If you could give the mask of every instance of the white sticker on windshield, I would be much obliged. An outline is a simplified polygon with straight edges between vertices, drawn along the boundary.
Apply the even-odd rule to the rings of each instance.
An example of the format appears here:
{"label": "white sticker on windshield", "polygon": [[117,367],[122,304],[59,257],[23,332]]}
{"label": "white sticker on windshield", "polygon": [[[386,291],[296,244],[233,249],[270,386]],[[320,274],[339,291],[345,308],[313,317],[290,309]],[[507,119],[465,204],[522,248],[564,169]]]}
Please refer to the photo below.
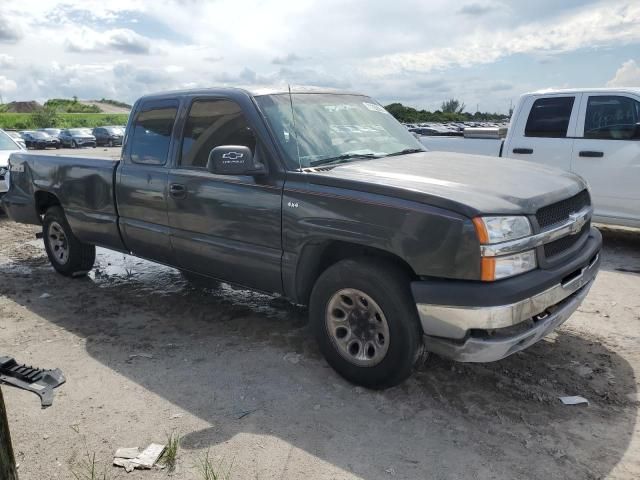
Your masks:
{"label": "white sticker on windshield", "polygon": [[384,113],[388,114],[388,113],[383,107],[379,105],[366,102],[362,102],[365,107],[371,111],[379,112],[380,113]]}
{"label": "white sticker on windshield", "polygon": [[355,105],[345,104],[340,104],[336,105],[324,105],[325,109],[331,112],[335,112],[343,110],[349,110],[357,108]]}

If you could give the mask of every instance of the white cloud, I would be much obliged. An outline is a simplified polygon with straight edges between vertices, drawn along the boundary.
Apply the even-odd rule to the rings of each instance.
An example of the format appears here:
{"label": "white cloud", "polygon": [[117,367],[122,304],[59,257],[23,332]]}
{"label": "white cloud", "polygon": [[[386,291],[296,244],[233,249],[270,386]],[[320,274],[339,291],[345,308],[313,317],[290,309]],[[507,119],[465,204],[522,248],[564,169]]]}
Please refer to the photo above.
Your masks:
{"label": "white cloud", "polygon": [[87,27],[83,27],[68,34],[66,41],[66,47],[69,51],[79,53],[105,53],[109,51],[117,51],[129,54],[146,54],[150,53],[151,47],[151,41],[147,38],[129,29],[124,28],[107,30],[100,32]]}
{"label": "white cloud", "polygon": [[23,36],[22,30],[19,24],[10,18],[5,16],[0,13],[0,43],[14,43],[20,40]]}
{"label": "white cloud", "polygon": [[4,76],[0,76],[0,93],[4,94],[6,93],[15,91],[17,89],[17,85],[15,81]]}
{"label": "white cloud", "polygon": [[464,36],[459,40],[452,39],[455,45],[442,48],[435,48],[421,52],[392,54],[373,59],[369,62],[365,69],[368,73],[383,74],[397,70],[418,71],[426,72],[458,66],[467,67],[479,64],[493,63],[499,59],[516,54],[555,54],[573,51],[586,47],[595,47],[640,42],[640,2],[629,5],[606,3],[601,6],[569,15],[552,23],[533,23],[511,30],[504,29],[491,31],[483,29],[469,36]]}
{"label": "white cloud", "polygon": [[4,54],[0,54],[0,69],[9,69],[13,67],[14,63],[14,58],[10,55]]}
{"label": "white cloud", "polygon": [[628,60],[622,64],[622,65],[616,72],[613,78],[607,82],[607,87],[640,87],[640,65],[634,60]]}
{"label": "white cloud", "polygon": [[[398,100],[423,108],[436,108],[448,97],[456,97],[470,105],[481,104],[481,108],[505,111],[519,93],[557,85],[584,86],[579,81],[605,84],[608,78],[599,66],[603,47],[621,63],[628,58],[635,58],[625,45],[640,45],[640,2],[632,0],[574,0],[565,3],[554,0],[468,0],[452,7],[450,0],[400,0],[396,2],[372,2],[368,0],[269,0],[140,0],[134,3],[129,0],[4,0],[0,29],[24,32],[23,36],[12,36],[11,43],[0,43],[2,54],[14,57],[12,63],[0,55],[1,75],[12,64],[9,76],[19,85],[10,97],[41,100],[52,97],[76,95],[81,98],[109,97],[131,102],[144,93],[181,87],[275,83],[307,84],[351,89],[371,94],[382,101]],[[576,58],[588,51],[589,61],[563,61]]]}

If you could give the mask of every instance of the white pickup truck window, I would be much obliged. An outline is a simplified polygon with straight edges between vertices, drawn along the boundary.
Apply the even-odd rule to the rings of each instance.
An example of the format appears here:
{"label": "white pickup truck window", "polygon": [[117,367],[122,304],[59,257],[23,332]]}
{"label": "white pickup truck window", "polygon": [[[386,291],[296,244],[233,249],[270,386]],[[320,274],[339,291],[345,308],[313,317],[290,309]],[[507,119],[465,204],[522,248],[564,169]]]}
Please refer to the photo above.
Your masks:
{"label": "white pickup truck window", "polygon": [[564,138],[566,137],[575,97],[572,96],[568,97],[553,97],[537,99],[532,106],[525,129],[525,137],[532,137]]}
{"label": "white pickup truck window", "polygon": [[640,102],[628,97],[620,96],[590,96],[587,105],[585,120],[584,138],[593,139],[618,140],[623,140],[640,139]]}

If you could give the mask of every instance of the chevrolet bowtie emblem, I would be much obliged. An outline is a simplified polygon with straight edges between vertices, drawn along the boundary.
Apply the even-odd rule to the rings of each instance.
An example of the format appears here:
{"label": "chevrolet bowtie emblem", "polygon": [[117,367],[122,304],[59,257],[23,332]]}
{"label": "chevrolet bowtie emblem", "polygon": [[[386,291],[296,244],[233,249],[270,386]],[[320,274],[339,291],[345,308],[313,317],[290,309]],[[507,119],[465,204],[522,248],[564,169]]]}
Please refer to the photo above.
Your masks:
{"label": "chevrolet bowtie emblem", "polygon": [[569,219],[572,223],[571,222],[569,234],[575,235],[580,232],[587,221],[587,216],[582,213],[573,213],[569,215]]}

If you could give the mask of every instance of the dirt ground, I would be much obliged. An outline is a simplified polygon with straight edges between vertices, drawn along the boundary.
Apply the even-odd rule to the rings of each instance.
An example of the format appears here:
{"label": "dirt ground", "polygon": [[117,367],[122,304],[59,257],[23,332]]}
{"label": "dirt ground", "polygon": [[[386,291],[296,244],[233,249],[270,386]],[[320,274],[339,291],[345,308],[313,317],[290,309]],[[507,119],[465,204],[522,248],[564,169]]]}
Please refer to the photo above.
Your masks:
{"label": "dirt ground", "polygon": [[[640,368],[640,232],[606,229],[602,271],[584,305],[561,329],[528,350],[493,364],[457,364],[432,356],[408,382],[387,391],[375,392],[352,386],[332,371],[320,355],[306,326],[306,311],[278,299],[229,287],[206,290],[188,285],[176,270],[99,249],[96,267],[87,279],[68,279],[56,274],[47,262],[41,240],[34,239],[37,228],[14,224],[0,216],[0,353],[37,366],[62,369],[68,381],[56,391],[53,407],[42,410],[36,395],[3,385],[21,479],[68,479],[80,470],[88,452],[108,478],[125,478],[126,472],[110,465],[115,449],[165,441],[171,431],[181,435],[176,471],[154,470],[129,473],[131,479],[202,479],[198,466],[207,452],[218,472],[229,470],[231,479],[640,479],[640,434],[637,397]],[[580,394],[590,400],[589,406],[563,406],[557,397]]]}

